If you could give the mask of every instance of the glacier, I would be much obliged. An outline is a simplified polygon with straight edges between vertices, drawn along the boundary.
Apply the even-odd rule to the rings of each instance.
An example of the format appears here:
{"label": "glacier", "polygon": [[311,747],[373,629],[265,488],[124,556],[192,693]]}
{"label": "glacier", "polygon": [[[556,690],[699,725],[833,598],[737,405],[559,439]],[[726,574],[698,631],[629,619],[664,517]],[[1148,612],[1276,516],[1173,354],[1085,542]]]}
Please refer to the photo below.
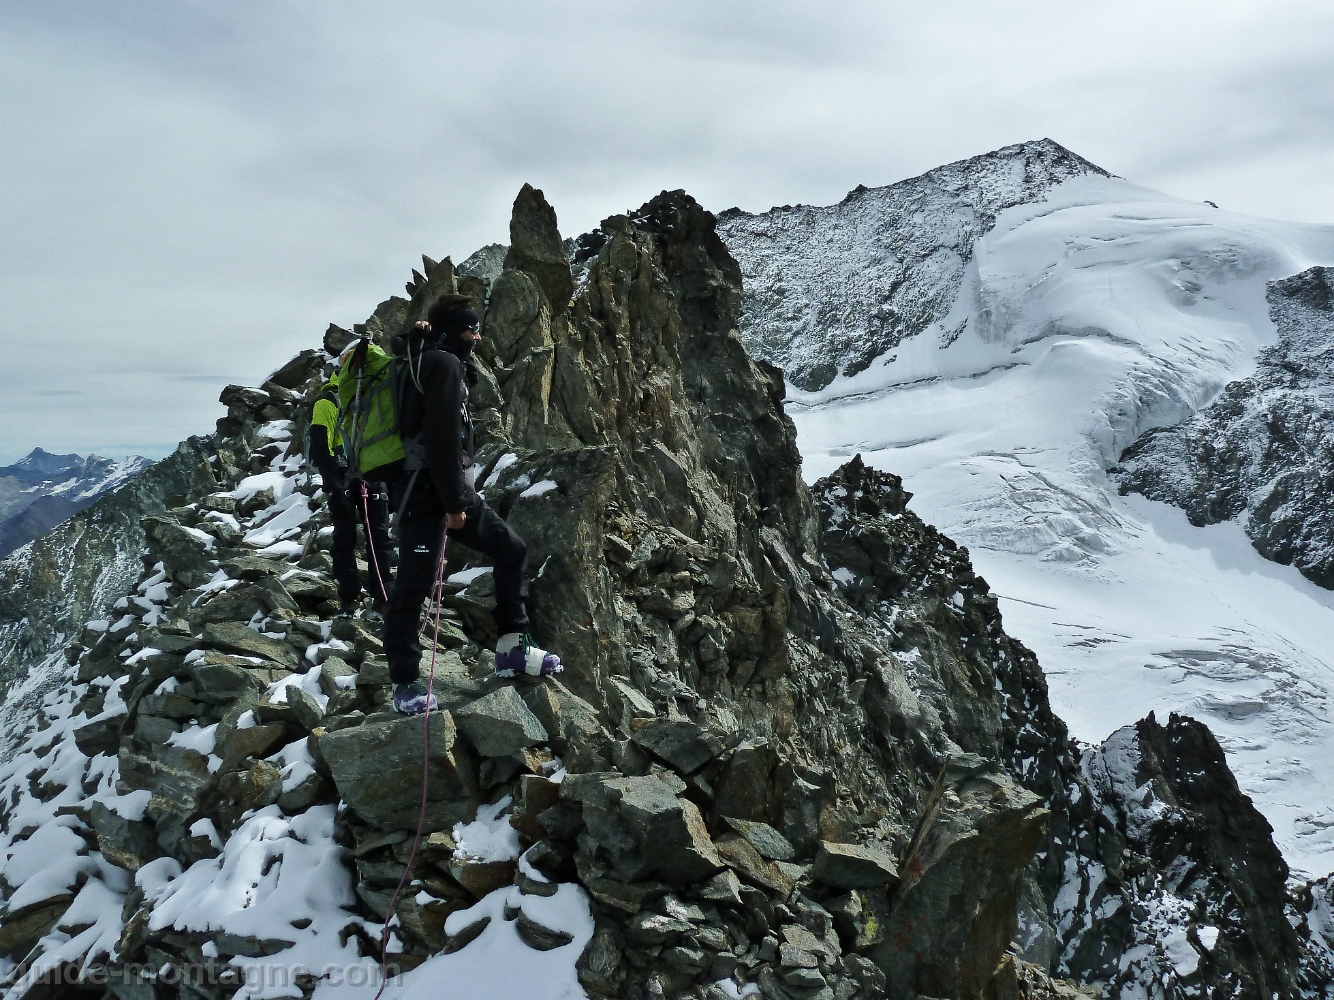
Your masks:
{"label": "glacier", "polygon": [[[788,410],[796,424],[808,482],[826,475],[853,455],[904,478],[918,514],[964,544],[1001,601],[1007,629],[1035,650],[1049,681],[1052,703],[1079,739],[1093,744],[1151,712],[1193,715],[1215,731],[1244,790],[1264,813],[1295,875],[1319,876],[1334,868],[1334,594],[1256,553],[1238,521],[1194,528],[1180,508],[1119,493],[1112,471],[1125,449],[1150,429],[1178,424],[1209,404],[1227,383],[1253,374],[1258,353],[1277,339],[1265,302],[1266,283],[1334,260],[1334,227],[1257,219],[1162,194],[1108,174],[1046,140],[999,150],[886,188],[858,189],[839,205],[722,213],[719,229],[748,281],[742,333],[757,354],[800,369],[788,378]],[[847,363],[830,366],[830,344]]]}

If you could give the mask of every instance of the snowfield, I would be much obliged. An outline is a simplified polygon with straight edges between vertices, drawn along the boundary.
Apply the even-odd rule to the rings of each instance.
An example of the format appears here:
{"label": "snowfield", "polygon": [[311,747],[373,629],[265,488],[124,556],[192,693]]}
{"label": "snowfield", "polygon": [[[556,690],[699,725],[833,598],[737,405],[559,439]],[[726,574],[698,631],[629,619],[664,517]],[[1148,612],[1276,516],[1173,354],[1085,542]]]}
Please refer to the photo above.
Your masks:
{"label": "snowfield", "polygon": [[[918,514],[964,544],[1002,602],[1007,630],[1036,651],[1049,679],[1052,701],[1078,738],[1094,743],[1151,712],[1181,711],[1209,724],[1223,744],[1241,785],[1266,815],[1295,874],[1322,875],[1334,868],[1334,595],[1258,555],[1236,522],[1195,529],[1179,509],[1119,493],[1110,475],[1124,449],[1149,428],[1175,424],[1211,401],[1225,383],[1252,373],[1257,351],[1276,339],[1265,301],[1265,284],[1320,263],[1334,263],[1334,228],[1255,219],[1183,201],[1093,171],[1052,184],[1045,199],[1008,207],[973,245],[952,304],[855,375],[841,374],[818,392],[789,387],[788,411],[796,422],[808,481],[824,476],[858,452],[868,463],[903,476]],[[773,260],[748,253],[767,216],[753,216],[724,234],[749,281],[773,269]],[[755,310],[767,300],[764,289],[748,291],[747,338],[782,318]],[[847,214],[846,205],[804,210],[818,227],[820,212]]]}

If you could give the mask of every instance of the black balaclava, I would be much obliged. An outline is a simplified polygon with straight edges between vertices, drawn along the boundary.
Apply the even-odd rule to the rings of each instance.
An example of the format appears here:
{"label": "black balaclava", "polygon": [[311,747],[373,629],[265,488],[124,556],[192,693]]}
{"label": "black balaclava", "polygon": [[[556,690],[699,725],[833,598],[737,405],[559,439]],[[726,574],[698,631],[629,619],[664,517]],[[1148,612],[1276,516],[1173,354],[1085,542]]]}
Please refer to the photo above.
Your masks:
{"label": "black balaclava", "polygon": [[430,311],[429,320],[433,330],[439,337],[440,347],[464,360],[472,354],[473,342],[462,337],[463,330],[480,328],[480,317],[476,309],[469,305],[439,303]]}
{"label": "black balaclava", "polygon": [[480,317],[476,309],[465,301],[461,302],[440,301],[431,307],[428,317],[432,330],[439,338],[439,347],[457,357],[464,363],[465,376],[470,384],[476,384],[478,373],[471,359],[474,342],[461,336],[464,330],[471,329],[480,329]]}

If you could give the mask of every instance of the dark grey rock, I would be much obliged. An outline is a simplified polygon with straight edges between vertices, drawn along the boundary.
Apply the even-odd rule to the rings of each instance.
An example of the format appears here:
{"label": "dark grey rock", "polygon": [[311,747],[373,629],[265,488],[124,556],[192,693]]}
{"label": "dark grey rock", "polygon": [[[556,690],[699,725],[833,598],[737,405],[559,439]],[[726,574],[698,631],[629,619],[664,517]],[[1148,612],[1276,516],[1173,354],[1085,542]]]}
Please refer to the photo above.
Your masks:
{"label": "dark grey rock", "polygon": [[560,313],[566,309],[573,287],[568,255],[558,230],[555,212],[546,201],[541,191],[525,183],[514,203],[510,228],[510,246],[504,262],[504,269],[526,271],[537,280],[553,313]]}
{"label": "dark grey rock", "polygon": [[87,722],[75,731],[75,740],[80,752],[91,758],[99,753],[112,755],[118,752],[121,725],[126,718],[122,715]]}
{"label": "dark grey rock", "polygon": [[792,859],[795,855],[795,850],[790,842],[768,824],[729,817],[724,817],[724,822],[732,829],[743,836],[757,851],[761,856],[770,860],[785,861]]}
{"label": "dark grey rock", "polygon": [[740,884],[735,873],[727,869],[695,887],[694,893],[697,897],[706,901],[736,905],[741,905]]}
{"label": "dark grey rock", "polygon": [[551,749],[560,756],[568,769],[578,772],[600,771],[607,767],[613,754],[613,741],[599,721],[596,709],[588,702],[574,694],[556,679],[549,679],[531,689],[523,698],[524,703],[533,713],[548,735]]}
{"label": "dark grey rock", "polygon": [[273,661],[291,670],[298,670],[302,666],[300,658],[292,648],[281,641],[268,638],[239,622],[223,622],[205,626],[203,631],[204,641],[222,650]]}
{"label": "dark grey rock", "polygon": [[89,808],[90,824],[97,839],[98,848],[109,862],[131,872],[137,871],[145,864],[161,856],[162,852],[150,824],[126,820],[100,802],[93,802]]}
{"label": "dark grey rock", "polygon": [[264,679],[248,664],[235,658],[206,653],[204,657],[188,665],[189,675],[195,686],[196,697],[200,700],[212,704],[228,704],[247,692],[261,692],[268,686]]}
{"label": "dark grey rock", "polygon": [[293,683],[286,688],[287,701],[298,724],[309,732],[317,728],[323,723],[324,713],[314,695]]}
{"label": "dark grey rock", "polygon": [[524,748],[545,742],[548,737],[545,729],[512,686],[505,685],[456,711],[454,717],[459,729],[483,757],[505,757],[519,754]]}
{"label": "dark grey rock", "polygon": [[971,995],[983,991],[1014,936],[1018,899],[1025,872],[1045,837],[1048,814],[1037,797],[1003,775],[981,773],[968,775],[955,784],[943,777],[936,787],[906,858],[890,916],[891,926],[905,930],[891,934],[868,955],[887,974],[890,993],[909,991],[932,996]]}
{"label": "dark grey rock", "polygon": [[330,656],[322,661],[319,682],[321,689],[325,695],[332,697],[345,690],[337,684],[337,678],[353,677],[357,676],[357,670],[339,656]]}
{"label": "dark grey rock", "polygon": [[289,791],[281,792],[276,801],[282,810],[290,815],[299,814],[318,802],[325,796],[326,782],[320,774],[309,774]]}
{"label": "dark grey rock", "polygon": [[287,727],[281,724],[258,725],[243,729],[232,728],[225,732],[220,724],[214,752],[224,759],[219,773],[225,773],[235,769],[247,757],[264,758],[286,743]]}
{"label": "dark grey rock", "polygon": [[257,587],[243,584],[220,592],[200,606],[191,609],[190,616],[191,625],[196,629],[202,629],[204,625],[228,622],[245,622],[258,612],[267,610],[264,591]]}
{"label": "dark grey rock", "polygon": [[144,516],[140,522],[144,535],[175,582],[184,588],[197,587],[208,581],[213,574],[213,540],[180,523],[175,515],[164,512]]}
{"label": "dark grey rock", "polygon": [[237,781],[234,797],[235,802],[244,809],[258,809],[276,803],[281,795],[282,777],[278,769],[267,761],[261,760],[256,762],[248,769],[235,775]]}
{"label": "dark grey rock", "polygon": [[155,819],[173,817],[181,818],[195,814],[211,781],[208,758],[196,751],[167,744],[145,747],[141,753],[123,750],[119,753],[120,777],[117,787],[122,793],[145,788],[154,794],[149,807],[149,817]]}
{"label": "dark grey rock", "polygon": [[335,602],[337,598],[337,588],[327,577],[306,573],[300,573],[285,580],[283,584],[289,594],[295,601],[315,605],[325,602]]}
{"label": "dark grey rock", "polygon": [[564,931],[552,929],[534,921],[521,911],[516,920],[516,931],[520,939],[529,947],[539,951],[548,951],[565,946],[573,941],[573,935]]}
{"label": "dark grey rock", "polygon": [[682,774],[690,774],[717,756],[723,749],[722,741],[714,734],[687,720],[656,718],[635,728],[631,736],[632,741],[667,763]]}
{"label": "dark grey rock", "polygon": [[[340,796],[365,821],[382,828],[415,827],[420,807],[423,749],[423,723],[418,716],[379,721],[325,734],[317,742],[319,755],[326,761]],[[456,734],[453,719],[447,712],[431,713],[427,830],[446,829],[467,816],[468,776],[460,771],[460,760],[454,753]]]}
{"label": "dark grey rock", "polygon": [[562,795],[583,794],[583,816],[588,836],[613,858],[613,874],[628,881],[657,876],[670,884],[688,884],[709,878],[723,868],[698,808],[690,800],[678,797],[671,785],[654,776],[614,778],[579,776],[592,779],[581,789],[573,785],[562,788]]}
{"label": "dark grey rock", "polygon": [[813,877],[833,889],[868,889],[892,884],[898,881],[898,870],[893,858],[887,851],[880,847],[823,842],[818,850],[812,870]]}
{"label": "dark grey rock", "polygon": [[[1135,492],[1183,508],[1194,525],[1201,526],[1239,518],[1254,547],[1266,558],[1294,566],[1317,585],[1334,589],[1334,521],[1327,500],[1334,485],[1334,414],[1327,402],[1334,380],[1334,269],[1318,266],[1268,285],[1266,296],[1278,335],[1277,343],[1258,352],[1256,373],[1227,385],[1213,403],[1178,424],[1149,431],[1123,452],[1118,468],[1121,493]],[[1179,401],[1184,414],[1188,401]]]}

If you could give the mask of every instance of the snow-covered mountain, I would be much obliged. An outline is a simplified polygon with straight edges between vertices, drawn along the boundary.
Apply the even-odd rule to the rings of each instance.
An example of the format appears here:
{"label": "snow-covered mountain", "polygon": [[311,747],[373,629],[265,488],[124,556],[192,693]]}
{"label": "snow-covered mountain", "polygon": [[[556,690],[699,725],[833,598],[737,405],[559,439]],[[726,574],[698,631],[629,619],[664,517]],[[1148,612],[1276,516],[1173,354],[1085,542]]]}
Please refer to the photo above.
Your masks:
{"label": "snow-covered mountain", "polygon": [[10,466],[0,467],[0,559],[89,505],[100,496],[123,485],[151,464],[150,460],[136,456],[118,461],[94,455],[54,455],[38,447],[24,458]]}
{"label": "snow-covered mountain", "polygon": [[789,367],[790,399],[808,480],[823,476],[859,451],[867,462],[903,476],[918,514],[970,547],[972,558],[1001,600],[1007,628],[1038,652],[1056,707],[1078,737],[1094,743],[1150,711],[1192,714],[1218,733],[1242,787],[1265,813],[1293,869],[1321,875],[1334,867],[1334,733],[1329,711],[1334,678],[1334,595],[1257,553],[1236,520],[1195,528],[1179,508],[1119,493],[1112,471],[1128,447],[1152,429],[1177,424],[1209,405],[1227,383],[1255,374],[1260,353],[1278,339],[1265,296],[1267,284],[1334,261],[1334,227],[1260,220],[1177,199],[1119,179],[1046,140],[1004,148],[885,188],[855,190],[839,205],[725,213],[718,226],[747,281],[743,334],[757,353]]}

